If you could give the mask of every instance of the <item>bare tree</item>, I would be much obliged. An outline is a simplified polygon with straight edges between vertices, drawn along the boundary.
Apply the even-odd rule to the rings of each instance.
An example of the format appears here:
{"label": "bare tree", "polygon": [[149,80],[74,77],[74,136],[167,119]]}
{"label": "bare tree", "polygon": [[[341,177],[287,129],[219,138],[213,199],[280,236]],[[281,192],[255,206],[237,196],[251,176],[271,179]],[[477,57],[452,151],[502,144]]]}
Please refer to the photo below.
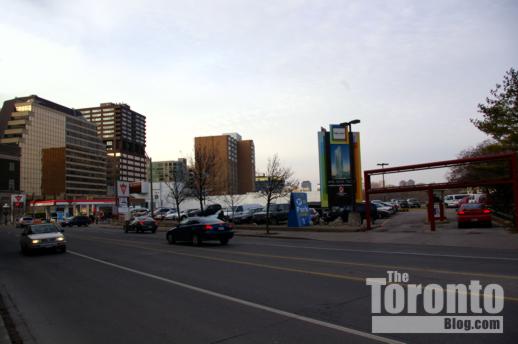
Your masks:
{"label": "bare tree", "polygon": [[192,185],[191,185],[193,197],[200,201],[200,209],[203,213],[205,200],[210,191],[214,188],[217,179],[216,163],[217,163],[215,154],[213,150],[209,149],[205,146],[199,145],[195,145],[195,151],[194,158],[191,159],[191,167]]}
{"label": "bare tree", "polygon": [[178,221],[182,220],[181,219],[180,210],[180,205],[187,199],[191,196],[191,191],[186,181],[186,173],[177,173],[180,172],[174,169],[172,175],[171,181],[165,183],[169,189],[169,193],[168,197],[170,197],[174,202],[176,206]]}
{"label": "bare tree", "polygon": [[227,207],[231,209],[232,214],[231,216],[231,220],[233,223],[235,212],[235,208],[241,204],[245,197],[246,196],[242,194],[238,194],[233,186],[231,186],[227,188],[228,192],[226,195],[222,196],[221,200]]}
{"label": "bare tree", "polygon": [[270,207],[273,202],[278,199],[283,198],[290,194],[291,191],[295,189],[299,182],[293,179],[293,173],[290,168],[282,166],[279,158],[277,154],[272,155],[268,160],[266,175],[267,179],[261,188],[258,192],[260,197],[266,200],[266,231],[269,235],[270,215]]}

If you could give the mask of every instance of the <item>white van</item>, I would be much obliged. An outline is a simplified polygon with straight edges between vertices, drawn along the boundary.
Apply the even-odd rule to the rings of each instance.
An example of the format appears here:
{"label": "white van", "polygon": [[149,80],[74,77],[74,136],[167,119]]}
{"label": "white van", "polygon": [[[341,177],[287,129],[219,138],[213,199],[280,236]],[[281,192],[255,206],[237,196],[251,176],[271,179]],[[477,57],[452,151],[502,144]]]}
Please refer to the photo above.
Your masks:
{"label": "white van", "polygon": [[469,194],[455,194],[453,195],[448,195],[444,197],[444,202],[447,208],[456,208],[459,206],[459,202],[463,199],[470,196]]}
{"label": "white van", "polygon": [[229,207],[225,213],[225,217],[226,215],[231,220],[233,215],[233,218],[234,222],[240,223],[242,222],[246,222],[251,219],[252,214],[256,211],[261,209],[265,206],[263,206],[259,204],[242,204],[244,205],[239,205],[234,207],[234,212],[232,215],[232,209],[230,208]]}

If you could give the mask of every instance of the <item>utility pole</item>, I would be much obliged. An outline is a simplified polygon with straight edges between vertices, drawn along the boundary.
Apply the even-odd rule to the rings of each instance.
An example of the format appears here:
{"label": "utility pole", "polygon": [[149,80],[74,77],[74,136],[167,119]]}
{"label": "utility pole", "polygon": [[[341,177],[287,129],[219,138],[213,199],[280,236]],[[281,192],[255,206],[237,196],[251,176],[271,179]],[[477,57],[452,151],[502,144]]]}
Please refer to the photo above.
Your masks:
{"label": "utility pole", "polygon": [[[385,188],[385,182],[384,173],[382,173],[382,187]],[[389,165],[389,163],[379,163],[376,165],[381,166],[382,169],[384,169],[384,165],[385,166]]]}

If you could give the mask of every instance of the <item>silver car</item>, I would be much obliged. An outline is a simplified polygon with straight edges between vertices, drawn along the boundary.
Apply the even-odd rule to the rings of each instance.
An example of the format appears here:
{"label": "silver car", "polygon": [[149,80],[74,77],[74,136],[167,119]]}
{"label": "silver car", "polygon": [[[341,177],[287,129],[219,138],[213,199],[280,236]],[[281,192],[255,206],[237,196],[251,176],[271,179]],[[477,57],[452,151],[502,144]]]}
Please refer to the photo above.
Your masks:
{"label": "silver car", "polygon": [[52,249],[61,252],[66,252],[66,240],[64,235],[62,234],[63,230],[59,228],[54,224],[47,224],[28,225],[22,232],[20,240],[20,246],[22,254],[27,254],[35,250],[42,249]]}

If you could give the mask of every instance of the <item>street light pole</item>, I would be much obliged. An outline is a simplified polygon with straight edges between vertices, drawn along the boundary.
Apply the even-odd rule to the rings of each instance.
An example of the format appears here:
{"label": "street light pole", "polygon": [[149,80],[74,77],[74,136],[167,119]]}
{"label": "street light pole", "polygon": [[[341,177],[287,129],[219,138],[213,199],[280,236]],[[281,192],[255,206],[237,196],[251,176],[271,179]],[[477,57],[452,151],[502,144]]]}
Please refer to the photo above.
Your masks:
{"label": "street light pole", "polygon": [[154,202],[153,183],[153,176],[152,161],[151,157],[148,156],[146,152],[145,154],[147,158],[148,158],[150,171],[149,176],[150,174],[150,181],[149,179],[150,185],[150,212],[152,218],[154,215]]}
{"label": "street light pole", "polygon": [[[382,173],[382,187],[385,188],[385,182],[384,173]],[[389,165],[389,163],[379,163],[376,165],[381,166],[382,169],[384,169],[384,165],[385,166]]]}
{"label": "street light pole", "polygon": [[351,189],[351,211],[355,211],[356,189],[355,167],[354,150],[354,136],[352,130],[352,125],[361,123],[359,119],[354,119],[354,120],[347,122],[340,123],[341,126],[347,127],[348,133],[349,151],[350,167]]}

